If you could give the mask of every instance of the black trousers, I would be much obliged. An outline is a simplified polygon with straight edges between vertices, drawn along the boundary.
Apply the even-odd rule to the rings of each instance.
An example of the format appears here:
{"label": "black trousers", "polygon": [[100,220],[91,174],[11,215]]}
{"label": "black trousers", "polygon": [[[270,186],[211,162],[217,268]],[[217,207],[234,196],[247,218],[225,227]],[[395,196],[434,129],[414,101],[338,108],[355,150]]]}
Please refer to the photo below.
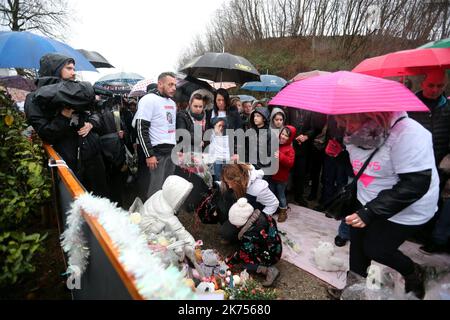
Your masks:
{"label": "black trousers", "polygon": [[150,177],[150,172],[148,167],[147,166],[146,162],[146,158],[141,146],[139,144],[137,147],[138,158],[138,162],[137,181],[136,180],[137,186],[137,195],[144,203],[147,199],[147,195]]}
{"label": "black trousers", "polygon": [[305,154],[296,154],[295,156],[295,160],[293,169],[293,174],[294,194],[295,198],[303,198],[304,196],[304,190],[306,182],[307,168],[307,155]]}
{"label": "black trousers", "polygon": [[102,155],[99,155],[88,160],[83,160],[81,169],[75,174],[87,191],[92,191],[94,195],[109,198],[110,196],[110,189],[107,183],[106,170]]}
{"label": "black trousers", "polygon": [[412,260],[401,252],[398,248],[410,237],[422,227],[422,225],[416,226],[410,226],[394,223],[382,218],[375,218],[369,225],[364,228],[350,228],[350,270],[364,277],[367,277],[367,270],[370,265],[372,260],[392,268],[404,276],[414,273],[414,265]]}

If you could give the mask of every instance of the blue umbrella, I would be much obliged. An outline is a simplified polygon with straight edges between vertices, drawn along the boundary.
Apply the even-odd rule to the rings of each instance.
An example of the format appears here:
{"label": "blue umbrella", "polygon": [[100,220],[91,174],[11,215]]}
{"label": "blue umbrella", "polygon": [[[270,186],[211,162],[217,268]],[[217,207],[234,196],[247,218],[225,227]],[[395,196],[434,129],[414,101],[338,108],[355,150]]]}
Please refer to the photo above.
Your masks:
{"label": "blue umbrella", "polygon": [[286,83],[286,82],[287,81],[280,77],[273,75],[260,75],[261,81],[252,82],[248,82],[244,84],[241,88],[242,89],[251,91],[266,92],[277,92],[281,90]]}
{"label": "blue umbrella", "polygon": [[63,43],[52,39],[34,34],[29,32],[24,32],[11,31],[9,32],[0,32],[0,68],[15,68],[38,69],[40,68],[39,62],[41,57],[48,53],[59,53],[71,57],[76,61],[76,70],[93,71],[97,71],[93,65],[78,51]]}

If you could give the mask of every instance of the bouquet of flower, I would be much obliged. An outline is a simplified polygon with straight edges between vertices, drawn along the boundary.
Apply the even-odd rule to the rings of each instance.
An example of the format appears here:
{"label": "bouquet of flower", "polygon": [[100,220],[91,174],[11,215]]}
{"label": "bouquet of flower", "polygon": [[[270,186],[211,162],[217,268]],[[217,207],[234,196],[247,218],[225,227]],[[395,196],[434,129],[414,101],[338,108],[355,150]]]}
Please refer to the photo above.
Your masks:
{"label": "bouquet of flower", "polygon": [[242,286],[228,287],[224,289],[226,293],[230,300],[276,300],[278,295],[277,291],[274,289],[268,289],[263,287],[256,281],[252,279],[248,279]]}
{"label": "bouquet of flower", "polygon": [[203,180],[208,187],[212,187],[211,164],[208,163],[208,156],[207,154],[191,152],[192,153],[185,153],[179,154],[179,166],[184,170],[190,173],[196,174],[203,179]]}

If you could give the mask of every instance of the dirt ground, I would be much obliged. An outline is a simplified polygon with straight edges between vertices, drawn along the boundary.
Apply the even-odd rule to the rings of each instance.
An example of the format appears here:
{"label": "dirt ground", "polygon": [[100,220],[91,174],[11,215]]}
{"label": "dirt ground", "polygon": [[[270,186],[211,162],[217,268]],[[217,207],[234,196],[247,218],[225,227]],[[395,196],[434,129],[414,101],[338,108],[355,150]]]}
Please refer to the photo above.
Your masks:
{"label": "dirt ground", "polygon": [[[286,300],[328,300],[329,298],[326,292],[327,285],[319,279],[293,265],[286,261],[282,260],[275,265],[280,271],[280,277],[275,281],[274,286],[278,293],[278,298]],[[178,217],[185,227],[193,236],[197,240],[203,240],[203,249],[215,249],[223,256],[227,256],[233,253],[235,249],[232,245],[225,245],[220,242],[220,238],[219,231],[220,225],[196,224],[193,214],[183,211],[179,213]],[[263,280],[262,278],[254,277],[258,280]]]}
{"label": "dirt ground", "polygon": [[56,227],[45,228],[41,227],[37,227],[34,231],[43,234],[48,233],[47,237],[43,243],[44,251],[36,255],[33,259],[36,270],[34,273],[26,275],[16,284],[0,291],[0,299],[11,300],[71,300],[71,294],[66,285],[65,277],[62,275],[65,271],[65,267],[61,248],[59,240],[59,233]]}

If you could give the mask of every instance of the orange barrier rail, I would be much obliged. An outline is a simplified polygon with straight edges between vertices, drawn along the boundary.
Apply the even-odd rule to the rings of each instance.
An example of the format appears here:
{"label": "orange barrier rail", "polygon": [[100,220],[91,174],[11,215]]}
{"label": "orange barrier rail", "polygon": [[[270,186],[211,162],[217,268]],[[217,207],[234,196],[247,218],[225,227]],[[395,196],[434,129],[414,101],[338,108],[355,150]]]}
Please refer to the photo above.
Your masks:
{"label": "orange barrier rail", "polygon": [[[119,261],[119,256],[117,248],[113,244],[105,229],[101,226],[97,219],[83,212],[83,216],[97,240],[124,284],[133,299],[138,300],[145,300],[138,291],[134,283],[134,277],[127,272]],[[57,169],[60,177],[70,192],[73,198],[76,198],[85,192],[87,192],[69,169],[58,165]],[[49,145],[44,144],[44,148],[50,158],[57,161],[62,160],[58,153]]]}

